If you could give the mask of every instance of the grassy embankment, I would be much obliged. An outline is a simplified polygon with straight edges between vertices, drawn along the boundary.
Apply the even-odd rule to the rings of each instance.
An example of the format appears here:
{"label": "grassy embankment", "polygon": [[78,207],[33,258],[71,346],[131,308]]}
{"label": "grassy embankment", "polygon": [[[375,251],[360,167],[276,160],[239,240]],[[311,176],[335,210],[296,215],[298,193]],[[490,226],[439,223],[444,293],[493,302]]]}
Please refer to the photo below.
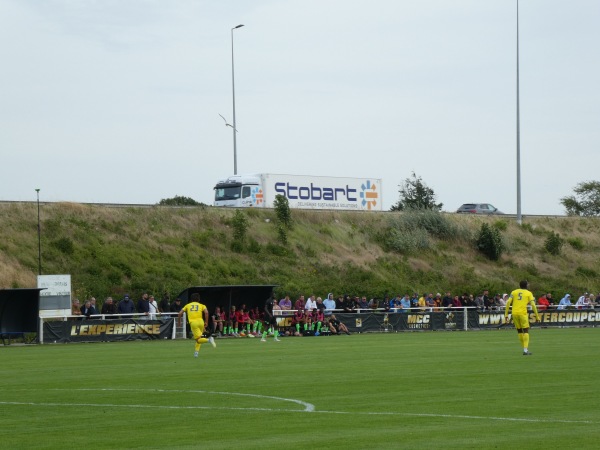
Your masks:
{"label": "grassy embankment", "polygon": [[[329,292],[373,296],[410,292],[479,292],[486,287],[491,292],[505,292],[514,288],[520,279],[529,278],[533,292],[552,291],[558,299],[567,291],[574,296],[586,291],[597,292],[600,288],[599,270],[600,228],[598,219],[568,218],[527,218],[521,227],[511,218],[461,216],[446,214],[419,217],[409,213],[377,213],[292,211],[293,229],[288,232],[288,245],[279,242],[273,210],[245,210],[249,228],[241,251],[232,251],[234,210],[211,208],[114,208],[66,203],[54,203],[41,206],[42,266],[44,274],[71,274],[75,296],[82,298],[91,295],[101,298],[110,295],[118,297],[126,292],[135,295],[145,289],[159,296],[165,291],[174,295],[191,285],[254,284],[271,283],[280,285],[279,293],[325,295]],[[0,204],[0,288],[35,287],[38,267],[37,212],[35,204]],[[499,261],[489,261],[475,249],[474,238],[484,222],[500,228],[507,249]],[[550,255],[544,245],[550,231],[558,233],[565,242],[559,256]]]}

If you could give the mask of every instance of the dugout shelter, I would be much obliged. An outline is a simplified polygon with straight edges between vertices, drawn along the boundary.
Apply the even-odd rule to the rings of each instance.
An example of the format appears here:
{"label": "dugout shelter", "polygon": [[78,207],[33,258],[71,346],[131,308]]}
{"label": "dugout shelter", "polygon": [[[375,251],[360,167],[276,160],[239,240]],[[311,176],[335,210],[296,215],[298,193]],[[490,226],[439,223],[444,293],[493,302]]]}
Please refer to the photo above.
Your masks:
{"label": "dugout shelter", "polygon": [[0,289],[0,336],[3,342],[7,338],[20,336],[26,333],[38,333],[38,324],[40,293],[41,289],[35,288],[29,288],[25,289]]}
{"label": "dugout shelter", "polygon": [[181,299],[183,305],[189,303],[192,293],[199,293],[201,298],[201,303],[207,306],[208,310],[212,313],[215,307],[220,306],[227,312],[232,305],[239,306],[244,304],[250,309],[256,307],[263,308],[267,299],[272,295],[274,289],[278,285],[226,285],[222,286],[199,286],[189,287],[182,291],[177,297]]}

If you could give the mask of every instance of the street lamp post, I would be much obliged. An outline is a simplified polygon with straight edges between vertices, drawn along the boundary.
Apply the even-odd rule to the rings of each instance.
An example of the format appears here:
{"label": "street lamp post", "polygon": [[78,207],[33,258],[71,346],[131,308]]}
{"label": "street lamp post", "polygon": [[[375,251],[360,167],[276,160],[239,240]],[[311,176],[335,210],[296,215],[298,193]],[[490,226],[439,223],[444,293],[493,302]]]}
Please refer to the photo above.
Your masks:
{"label": "street lamp post", "polygon": [[38,241],[38,274],[42,276],[41,255],[41,237],[40,216],[40,209],[39,196],[40,188],[36,189],[35,190],[37,194],[37,219]]}
{"label": "street lamp post", "polygon": [[233,105],[233,136],[234,158],[234,175],[237,175],[237,152],[236,135],[237,131],[236,124],[235,94],[234,69],[234,50],[233,31],[244,26],[245,25],[241,24],[236,26],[231,29],[231,44],[232,66],[232,83]]}
{"label": "street lamp post", "polygon": [[517,122],[516,127],[517,140],[516,145],[517,167],[516,171],[517,181],[517,222],[520,226],[522,224],[521,203],[521,178],[520,155],[520,116],[519,93],[519,2],[517,0],[516,4],[517,8],[516,22],[517,26],[517,49],[516,54],[517,58],[516,71],[516,118]]}

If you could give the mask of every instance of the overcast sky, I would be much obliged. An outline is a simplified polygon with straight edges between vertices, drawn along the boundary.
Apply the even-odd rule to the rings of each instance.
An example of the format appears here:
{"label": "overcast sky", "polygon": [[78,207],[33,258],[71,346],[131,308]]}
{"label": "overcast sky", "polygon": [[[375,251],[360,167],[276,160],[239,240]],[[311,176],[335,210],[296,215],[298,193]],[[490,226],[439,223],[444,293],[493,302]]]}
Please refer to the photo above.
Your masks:
{"label": "overcast sky", "polygon": [[[38,187],[41,201],[61,201],[153,204],[180,194],[211,205],[217,180],[233,174],[233,137],[219,113],[232,122],[231,27],[246,25],[234,31],[238,174],[258,172],[382,178],[384,210],[398,201],[398,185],[414,172],[434,190],[445,211],[453,211],[464,202],[488,202],[508,213],[516,213],[516,0],[64,0],[0,0],[0,200],[35,200]],[[559,198],[572,194],[577,182],[600,179],[600,0],[520,0],[520,65],[522,214],[564,214]]]}

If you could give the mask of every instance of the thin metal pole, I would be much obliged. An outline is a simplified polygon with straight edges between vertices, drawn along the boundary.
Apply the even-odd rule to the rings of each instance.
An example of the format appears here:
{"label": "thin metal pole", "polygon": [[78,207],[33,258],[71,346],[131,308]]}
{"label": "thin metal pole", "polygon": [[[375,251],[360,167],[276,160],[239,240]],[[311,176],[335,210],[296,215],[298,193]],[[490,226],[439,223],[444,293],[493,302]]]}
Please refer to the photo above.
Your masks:
{"label": "thin metal pole", "polygon": [[231,44],[232,66],[232,87],[233,109],[233,130],[232,128],[233,136],[234,158],[234,175],[237,175],[237,152],[236,133],[237,133],[236,122],[235,94],[234,69],[234,47],[233,32],[235,29],[243,27],[245,25],[241,24],[231,29]]}
{"label": "thin metal pole", "polygon": [[37,214],[38,212],[37,219],[38,241],[38,274],[42,276],[41,255],[41,236],[40,215],[40,210],[39,195],[40,189],[35,189],[37,194]]}
{"label": "thin metal pole", "polygon": [[520,118],[519,85],[519,1],[517,0],[517,53],[516,51],[517,58],[516,73],[517,77],[516,82],[516,114],[517,124],[516,128],[517,140],[517,205],[517,222],[520,226],[522,224],[521,203],[521,178],[520,155]]}

